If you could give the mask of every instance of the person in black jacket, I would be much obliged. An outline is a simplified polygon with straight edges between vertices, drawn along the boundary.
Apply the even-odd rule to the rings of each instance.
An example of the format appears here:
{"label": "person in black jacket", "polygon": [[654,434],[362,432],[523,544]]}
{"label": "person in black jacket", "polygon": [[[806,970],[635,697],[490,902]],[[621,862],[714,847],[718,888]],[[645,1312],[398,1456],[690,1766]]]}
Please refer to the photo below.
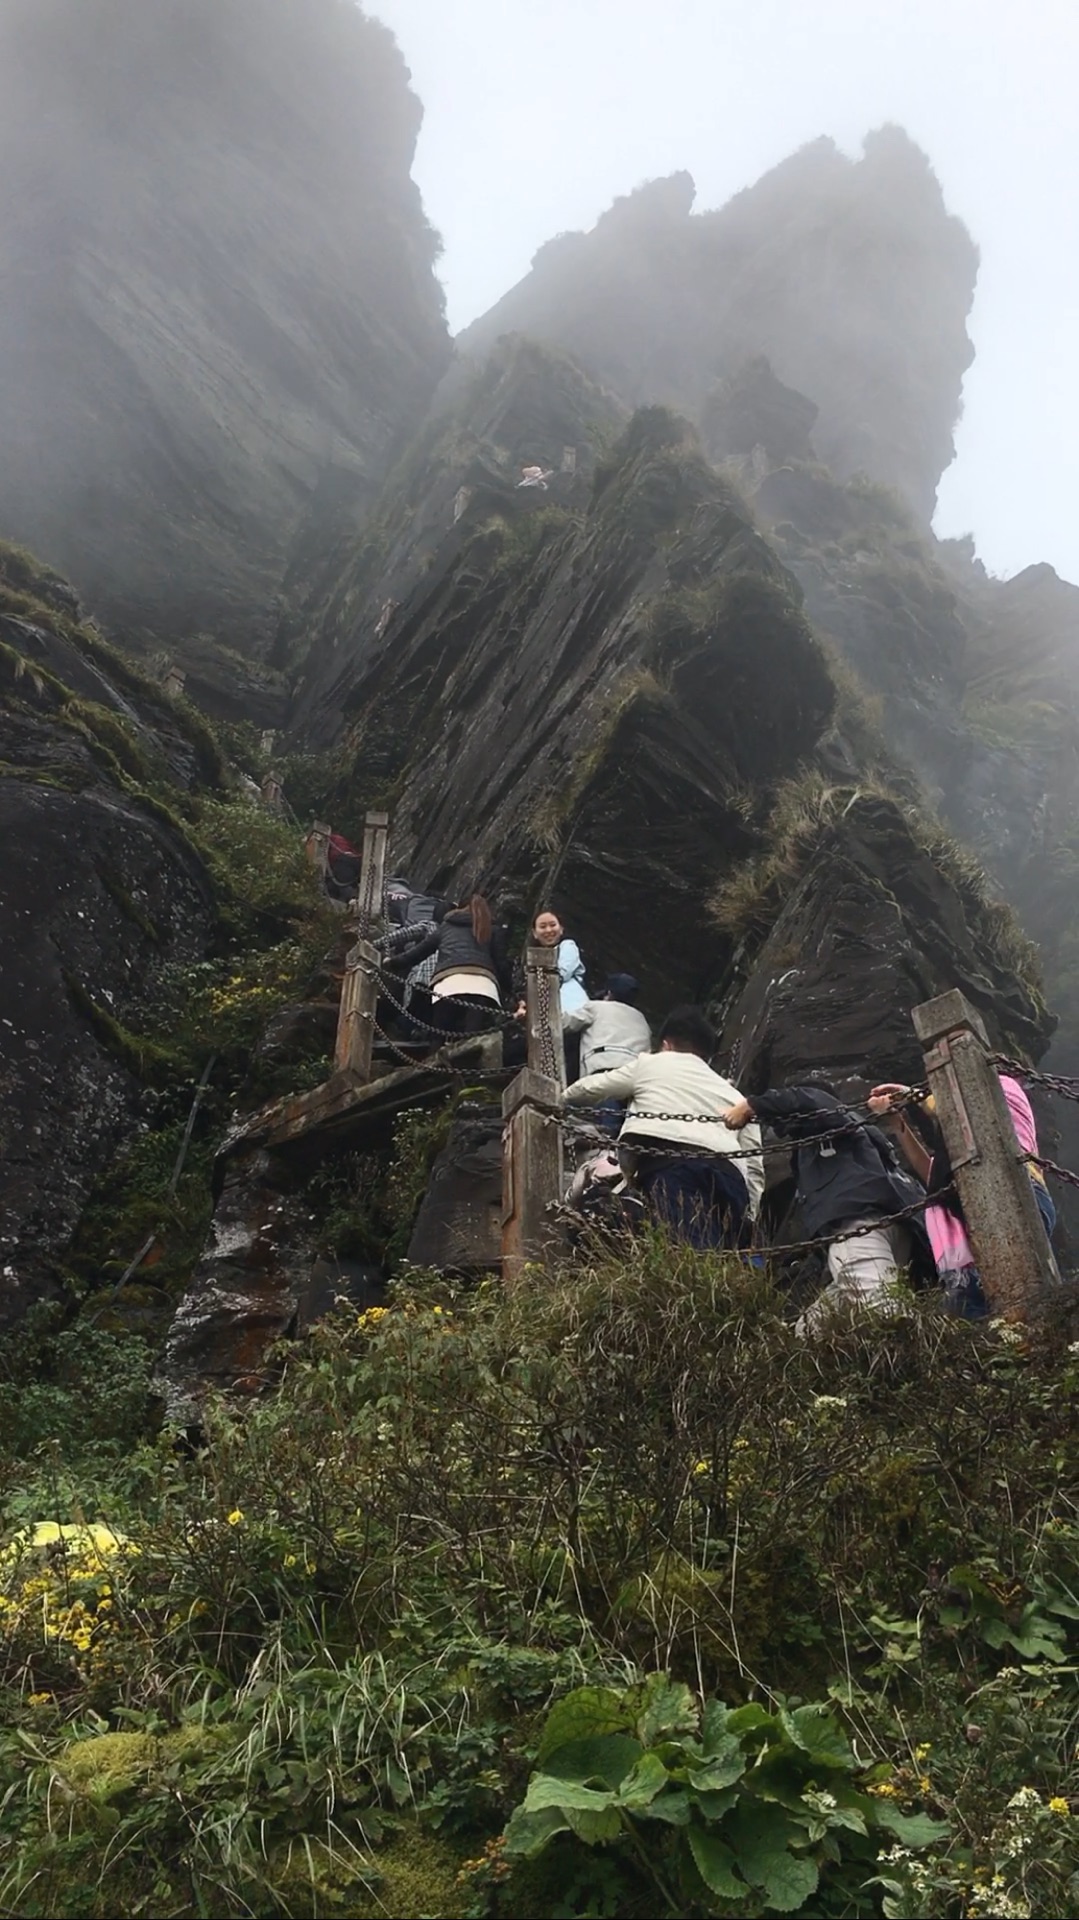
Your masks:
{"label": "person in black jacket", "polygon": [[[404,956],[410,969],[430,955],[437,956],[431,983],[433,1023],[448,1033],[468,1034],[496,1028],[503,996],[512,984],[503,928],[494,925],[488,901],[476,892],[466,902],[448,911],[437,928]],[[402,963],[390,961],[389,970]]]}
{"label": "person in black jacket", "polygon": [[901,1190],[894,1150],[881,1129],[858,1120],[830,1089],[820,1083],[773,1090],[743,1100],[725,1116],[727,1126],[738,1131],[754,1119],[771,1126],[780,1137],[790,1140],[799,1205],[807,1237],[832,1239],[828,1256],[829,1284],[796,1325],[804,1333],[820,1325],[837,1306],[878,1304],[887,1297],[910,1257],[910,1238],[903,1224],[885,1225],[886,1217],[899,1211],[909,1196]]}

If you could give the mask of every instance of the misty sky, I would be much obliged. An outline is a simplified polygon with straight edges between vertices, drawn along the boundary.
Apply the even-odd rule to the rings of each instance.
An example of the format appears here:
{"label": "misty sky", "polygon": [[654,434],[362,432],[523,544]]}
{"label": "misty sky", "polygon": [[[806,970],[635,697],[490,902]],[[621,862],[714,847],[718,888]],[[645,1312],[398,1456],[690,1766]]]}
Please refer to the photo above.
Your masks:
{"label": "misty sky", "polygon": [[719,205],[804,141],[826,133],[854,154],[866,130],[895,119],[926,148],[943,183],[949,208],[966,220],[983,254],[971,329],[978,356],[968,376],[957,460],[942,485],[938,532],[973,532],[989,570],[1008,575],[1041,558],[1079,582],[1079,490],[1075,478],[1079,404],[1079,0],[643,0],[364,0],[396,32],[427,113],[415,169],[430,217],[446,240],[442,270],[454,330],[482,312],[525,272],[536,247],[560,230],[589,227],[614,197],[646,179],[686,166],[697,180],[697,209]]}

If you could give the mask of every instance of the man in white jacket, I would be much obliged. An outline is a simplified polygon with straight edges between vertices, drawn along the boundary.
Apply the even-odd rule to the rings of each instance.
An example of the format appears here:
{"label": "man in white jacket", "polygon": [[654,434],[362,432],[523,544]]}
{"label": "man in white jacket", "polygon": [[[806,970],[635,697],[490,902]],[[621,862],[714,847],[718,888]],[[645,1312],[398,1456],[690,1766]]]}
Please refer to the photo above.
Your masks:
{"label": "man in white jacket", "polygon": [[724,1115],[743,1100],[739,1090],[707,1065],[718,1039],[701,1009],[681,1006],[668,1017],[660,1032],[657,1053],[644,1053],[613,1070],[585,1075],[566,1090],[568,1105],[626,1101],[629,1107],[619,1137],[619,1148],[654,1213],[675,1236],[699,1248],[739,1247],[748,1244],[765,1183],[759,1126],[745,1126],[740,1136],[725,1126]]}

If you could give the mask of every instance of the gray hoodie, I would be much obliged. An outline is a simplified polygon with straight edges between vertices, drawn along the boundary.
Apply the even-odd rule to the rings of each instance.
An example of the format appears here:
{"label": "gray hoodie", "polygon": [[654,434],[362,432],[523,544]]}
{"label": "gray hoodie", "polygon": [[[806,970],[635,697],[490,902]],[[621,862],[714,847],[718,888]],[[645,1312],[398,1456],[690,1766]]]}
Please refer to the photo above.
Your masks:
{"label": "gray hoodie", "polygon": [[634,1007],[614,999],[590,999],[562,1014],[563,1032],[581,1032],[581,1070],[584,1075],[601,1072],[624,1064],[651,1048],[651,1032],[647,1019]]}

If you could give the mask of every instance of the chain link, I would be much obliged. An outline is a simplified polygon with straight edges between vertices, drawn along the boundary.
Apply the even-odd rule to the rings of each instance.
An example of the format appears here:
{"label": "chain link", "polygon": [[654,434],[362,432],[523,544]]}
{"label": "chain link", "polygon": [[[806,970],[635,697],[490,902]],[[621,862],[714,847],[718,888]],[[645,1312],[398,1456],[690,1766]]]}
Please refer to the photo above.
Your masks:
{"label": "chain link", "polygon": [[558,1069],[551,1023],[550,990],[552,970],[545,967],[535,967],[526,965],[526,972],[537,979],[537,1018],[538,1036],[541,1059],[541,1070],[548,1079],[560,1084],[562,1077]]}
{"label": "chain link", "polygon": [[1079,1080],[1070,1077],[1043,1072],[999,1054],[994,1054],[989,1057],[992,1064],[1000,1071],[1066,1099],[1079,1101]]}
{"label": "chain link", "polygon": [[1029,1154],[1023,1156],[1025,1163],[1032,1165],[1074,1187],[1079,1188],[1079,1175],[1059,1165],[1050,1159],[1040,1155]]}

